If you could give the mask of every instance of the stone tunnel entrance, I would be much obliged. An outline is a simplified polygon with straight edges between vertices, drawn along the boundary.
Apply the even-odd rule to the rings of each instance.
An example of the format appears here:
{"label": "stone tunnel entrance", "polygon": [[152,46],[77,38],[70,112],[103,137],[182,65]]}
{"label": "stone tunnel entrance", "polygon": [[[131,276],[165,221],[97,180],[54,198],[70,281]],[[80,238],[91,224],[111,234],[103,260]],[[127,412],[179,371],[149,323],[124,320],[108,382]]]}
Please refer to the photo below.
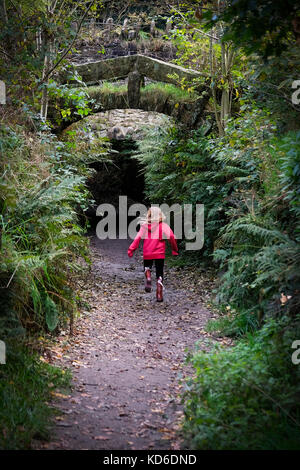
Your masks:
{"label": "stone tunnel entrance", "polygon": [[72,133],[78,141],[88,139],[95,144],[99,138],[99,146],[103,145],[103,138],[108,138],[111,144],[109,158],[109,162],[101,161],[90,164],[95,171],[88,183],[88,187],[95,202],[85,213],[91,223],[91,229],[95,228],[100,219],[96,214],[97,207],[101,204],[108,203],[114,205],[118,216],[119,196],[127,196],[128,207],[135,203],[141,203],[146,205],[152,202],[146,200],[144,192],[145,187],[143,169],[139,163],[133,156],[138,147],[138,142],[144,138],[150,129],[159,128],[169,128],[174,125],[173,119],[161,113],[145,111],[138,109],[115,109],[106,112],[98,113],[87,117],[65,129],[64,133]]}
{"label": "stone tunnel entrance", "polygon": [[112,163],[95,163],[91,165],[96,171],[88,182],[88,187],[95,202],[94,206],[88,209],[87,213],[92,229],[95,228],[100,219],[96,214],[95,210],[100,204],[107,203],[112,204],[116,210],[118,216],[119,196],[127,196],[127,200],[128,206],[135,203],[148,204],[144,192],[145,186],[144,182],[143,169],[137,160],[132,157],[138,147],[136,141],[130,139],[118,140],[114,139],[110,142],[114,157]]}

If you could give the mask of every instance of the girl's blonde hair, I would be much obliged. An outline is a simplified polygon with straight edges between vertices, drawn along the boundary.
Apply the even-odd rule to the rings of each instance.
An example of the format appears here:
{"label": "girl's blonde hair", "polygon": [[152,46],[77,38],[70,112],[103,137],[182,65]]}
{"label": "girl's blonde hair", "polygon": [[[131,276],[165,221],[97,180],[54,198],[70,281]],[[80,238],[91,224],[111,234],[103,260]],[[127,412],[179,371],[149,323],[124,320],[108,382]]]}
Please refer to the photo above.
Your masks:
{"label": "girl's blonde hair", "polygon": [[152,206],[148,209],[146,219],[147,219],[147,223],[158,222],[162,222],[166,218],[165,216],[159,207],[153,206]]}

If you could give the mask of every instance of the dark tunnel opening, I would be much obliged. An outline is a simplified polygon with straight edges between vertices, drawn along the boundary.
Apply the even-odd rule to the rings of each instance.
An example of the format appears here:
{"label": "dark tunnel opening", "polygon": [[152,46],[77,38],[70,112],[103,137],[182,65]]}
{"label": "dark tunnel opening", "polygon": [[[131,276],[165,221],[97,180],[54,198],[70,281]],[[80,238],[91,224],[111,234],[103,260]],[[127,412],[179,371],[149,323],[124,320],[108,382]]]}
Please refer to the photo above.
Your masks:
{"label": "dark tunnel opening", "polygon": [[[117,219],[117,225],[118,227],[119,205],[119,196],[127,196],[127,208],[134,203],[141,203],[147,205],[147,200],[144,193],[145,189],[145,184],[142,165],[136,159],[132,157],[137,149],[137,142],[131,139],[125,139],[123,140],[111,140],[112,146],[111,163],[95,162],[91,166],[95,171],[89,180],[87,185],[94,201],[94,205],[89,207],[85,214],[88,219],[91,231],[95,232],[96,227],[101,218],[100,216],[96,216],[96,210],[99,205],[106,203],[113,205],[116,209]],[[128,223],[135,218],[136,217],[128,217]]]}

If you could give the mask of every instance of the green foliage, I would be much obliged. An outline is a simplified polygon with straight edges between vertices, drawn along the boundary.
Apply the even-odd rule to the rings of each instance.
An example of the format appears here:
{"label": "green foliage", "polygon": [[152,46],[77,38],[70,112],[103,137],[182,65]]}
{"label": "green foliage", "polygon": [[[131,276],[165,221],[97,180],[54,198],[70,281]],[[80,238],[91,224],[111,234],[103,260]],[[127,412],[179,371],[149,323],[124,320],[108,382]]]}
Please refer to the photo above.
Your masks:
{"label": "green foliage", "polygon": [[141,95],[150,95],[152,94],[158,96],[162,99],[168,99],[179,102],[182,101],[187,102],[196,100],[198,96],[197,93],[192,90],[187,90],[183,88],[180,88],[174,85],[166,83],[156,82],[158,83],[151,83],[147,85],[141,89]]}
{"label": "green foliage", "polygon": [[[258,187],[259,192],[252,193],[252,200],[248,202],[250,210],[248,214],[241,213],[235,209],[228,212],[235,218],[220,231],[221,237],[219,243],[220,247],[214,251],[214,259],[221,262],[221,267],[226,267],[217,296],[218,301],[223,304],[229,303],[238,311],[244,310],[246,317],[250,319],[256,316],[260,321],[265,314],[280,315],[287,311],[292,315],[299,310],[300,302],[299,295],[300,279],[298,267],[300,258],[299,243],[299,198],[298,194],[299,182],[298,168],[299,164],[299,133],[291,132],[281,139],[273,137],[265,147],[263,158],[260,164],[260,179],[264,185]],[[289,302],[282,304],[280,299],[282,293],[286,296],[291,296]],[[272,159],[275,153],[276,159]]]}
{"label": "green foliage", "polygon": [[205,450],[252,449],[300,449],[300,424],[299,393],[299,366],[293,364],[291,358],[292,352],[291,345],[294,340],[299,338],[300,330],[299,317],[296,323],[285,317],[279,321],[271,320],[259,331],[231,348],[215,346],[210,353],[197,352],[189,356],[188,361],[194,369],[194,375],[186,381],[183,399],[185,406],[185,418],[183,428],[189,448]]}
{"label": "green foliage", "polygon": [[[197,352],[188,357],[195,373],[186,381],[184,430],[188,447],[194,449],[300,449],[299,368],[291,363],[291,347],[293,340],[299,338],[300,283],[299,266],[300,259],[299,242],[299,107],[291,102],[292,84],[299,77],[299,52],[295,40],[299,41],[299,7],[293,2],[241,1],[231,2],[191,2],[175,5],[173,12],[181,25],[171,36],[178,50],[177,64],[198,68],[205,73],[215,94],[210,101],[217,119],[224,93],[230,89],[233,113],[220,136],[207,135],[207,128],[186,135],[175,132],[169,135],[153,135],[140,145],[140,153],[137,157],[145,166],[146,188],[150,202],[202,202],[205,206],[205,244],[201,253],[195,253],[194,259],[212,261],[219,270],[219,281],[215,291],[214,301],[220,312],[219,318],[208,323],[207,330],[240,338],[233,348],[214,347],[209,353]],[[223,76],[224,63],[218,63],[226,48],[236,54],[230,76]],[[221,42],[209,40],[213,37],[219,36]]]}
{"label": "green foliage", "polygon": [[57,368],[40,361],[36,353],[32,353],[27,349],[10,341],[7,345],[7,364],[0,366],[0,399],[1,403],[0,414],[1,431],[0,434],[0,449],[7,449],[14,450],[30,448],[32,439],[45,439],[49,437],[49,420],[55,413],[54,408],[50,407],[48,402],[51,400],[51,392],[58,388],[65,389],[69,387],[70,383],[70,375]]}
{"label": "green foliage", "polygon": [[[90,156],[85,157],[87,150],[76,157],[76,151],[66,143],[58,142],[50,133],[43,133],[40,138],[29,136],[21,127],[11,128],[2,125],[0,131],[1,152],[2,156],[0,189],[1,249],[0,271],[1,275],[1,303],[6,306],[1,312],[0,317],[3,329],[9,318],[14,324],[19,318],[19,326],[32,329],[48,328],[51,332],[60,324],[66,322],[76,309],[76,302],[73,287],[72,279],[82,268],[78,261],[81,256],[88,262],[87,240],[82,236],[86,227],[78,225],[78,217],[87,208],[89,195],[84,185],[86,179],[91,173],[87,166]],[[9,322],[6,333],[10,334],[11,326]],[[98,154],[104,158],[98,143]],[[93,154],[93,162],[99,158]]]}
{"label": "green foliage", "polygon": [[143,41],[148,40],[151,38],[151,37],[150,33],[148,33],[142,30],[140,30],[139,33],[139,39]]}
{"label": "green foliage", "polygon": [[108,82],[104,81],[103,84],[98,87],[97,86],[92,87],[88,87],[88,89],[89,93],[95,91],[97,91],[98,88],[104,93],[118,93],[118,92],[122,93],[127,91],[127,87],[126,84],[120,84],[112,82]]}
{"label": "green foliage", "polygon": [[[75,8],[72,2],[60,0],[49,2],[30,2],[23,0],[16,6],[11,2],[2,2],[1,12],[6,12],[0,18],[0,34],[1,50],[0,73],[1,77],[6,83],[10,96],[14,103],[22,104],[24,102],[33,107],[36,113],[40,108],[41,116],[46,120],[49,95],[48,90],[52,96],[63,96],[68,105],[72,102],[80,116],[85,115],[87,111],[87,105],[82,94],[70,96],[66,87],[57,85],[58,79],[58,72],[69,67],[67,63],[67,58],[72,49],[79,30],[74,30],[74,22],[76,21],[79,29],[85,18],[96,15],[97,6],[94,0],[90,2],[78,1]],[[68,116],[68,107],[62,113],[63,119]],[[100,8],[102,3],[97,2]]]}
{"label": "green foliage", "polygon": [[300,131],[296,132],[291,132],[282,139],[280,147],[281,153],[282,155],[280,161],[280,181],[283,187],[284,195],[284,200],[288,201],[291,213],[292,213],[295,220],[295,238],[298,243],[300,240],[300,194],[299,190],[300,176]]}
{"label": "green foliage", "polygon": [[74,118],[73,116],[77,116],[77,118],[82,118],[90,113],[92,109],[88,105],[93,103],[89,98],[86,88],[70,88],[69,85],[63,85],[59,84],[51,78],[46,86],[50,98],[53,106],[59,111],[60,115],[56,119],[57,124],[60,124],[62,120],[67,121]]}
{"label": "green foliage", "polygon": [[[0,233],[1,237],[0,280],[0,324],[1,340],[5,340],[8,349],[7,364],[0,367],[0,398],[2,406],[0,412],[0,447],[6,449],[30,449],[32,439],[46,439],[49,435],[49,419],[55,412],[49,406],[50,395],[57,387],[67,385],[69,375],[58,369],[44,363],[26,347],[29,335],[34,338],[32,342],[36,345],[35,333],[46,331],[54,333],[72,319],[77,309],[78,299],[74,279],[85,267],[84,259],[88,264],[88,243],[84,235],[86,226],[83,221],[79,226],[79,217],[83,219],[83,212],[88,206],[90,197],[84,183],[92,172],[89,168],[89,163],[103,158],[105,151],[98,142],[97,152],[90,156],[89,145],[83,143],[79,151],[71,142],[62,143],[43,126],[32,135],[24,126],[8,126],[2,123],[0,127],[0,150],[1,154],[0,173]],[[30,118],[34,118],[38,127],[38,120],[33,113]]]}
{"label": "green foliage", "polygon": [[254,54],[245,59],[246,67],[242,70],[235,71],[234,74],[239,91],[242,92],[241,101],[247,99],[251,102],[255,101],[256,105],[262,109],[264,108],[269,110],[281,133],[298,129],[299,115],[300,107],[292,102],[293,82],[298,79],[300,72],[299,46],[290,46],[288,50],[278,57],[270,57],[266,63],[259,55]]}
{"label": "green foliage", "polygon": [[89,99],[89,103],[95,113],[101,109],[111,109],[115,107],[129,107],[127,93],[127,85],[116,82],[112,82],[104,81],[101,85],[95,86],[90,86],[79,89],[88,95]]}
{"label": "green foliage", "polygon": [[203,13],[203,17],[208,27],[213,27],[220,22],[224,22],[226,26],[224,40],[232,40],[236,43],[243,46],[248,53],[257,53],[261,54],[265,57],[275,54],[279,55],[287,49],[290,41],[295,41],[294,35],[297,31],[297,23],[293,23],[299,19],[299,5],[292,0],[277,0],[276,2],[261,0],[240,0],[233,2],[223,2],[221,8],[210,8]]}
{"label": "green foliage", "polygon": [[49,330],[49,331],[53,331],[57,327],[59,319],[59,313],[56,305],[53,301],[49,296],[47,296],[44,303],[44,307],[46,314],[46,323]]}

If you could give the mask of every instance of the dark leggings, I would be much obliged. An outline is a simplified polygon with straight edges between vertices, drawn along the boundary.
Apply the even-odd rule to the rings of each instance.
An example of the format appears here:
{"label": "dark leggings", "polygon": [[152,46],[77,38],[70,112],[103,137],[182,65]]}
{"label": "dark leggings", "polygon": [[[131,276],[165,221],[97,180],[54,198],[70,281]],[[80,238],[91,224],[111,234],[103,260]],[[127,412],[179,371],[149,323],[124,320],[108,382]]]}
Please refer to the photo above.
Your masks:
{"label": "dark leggings", "polygon": [[163,280],[163,273],[164,263],[164,259],[156,259],[152,260],[144,260],[144,268],[148,266],[151,270],[152,268],[153,264],[153,260],[155,262],[156,274],[156,278],[162,277]]}

